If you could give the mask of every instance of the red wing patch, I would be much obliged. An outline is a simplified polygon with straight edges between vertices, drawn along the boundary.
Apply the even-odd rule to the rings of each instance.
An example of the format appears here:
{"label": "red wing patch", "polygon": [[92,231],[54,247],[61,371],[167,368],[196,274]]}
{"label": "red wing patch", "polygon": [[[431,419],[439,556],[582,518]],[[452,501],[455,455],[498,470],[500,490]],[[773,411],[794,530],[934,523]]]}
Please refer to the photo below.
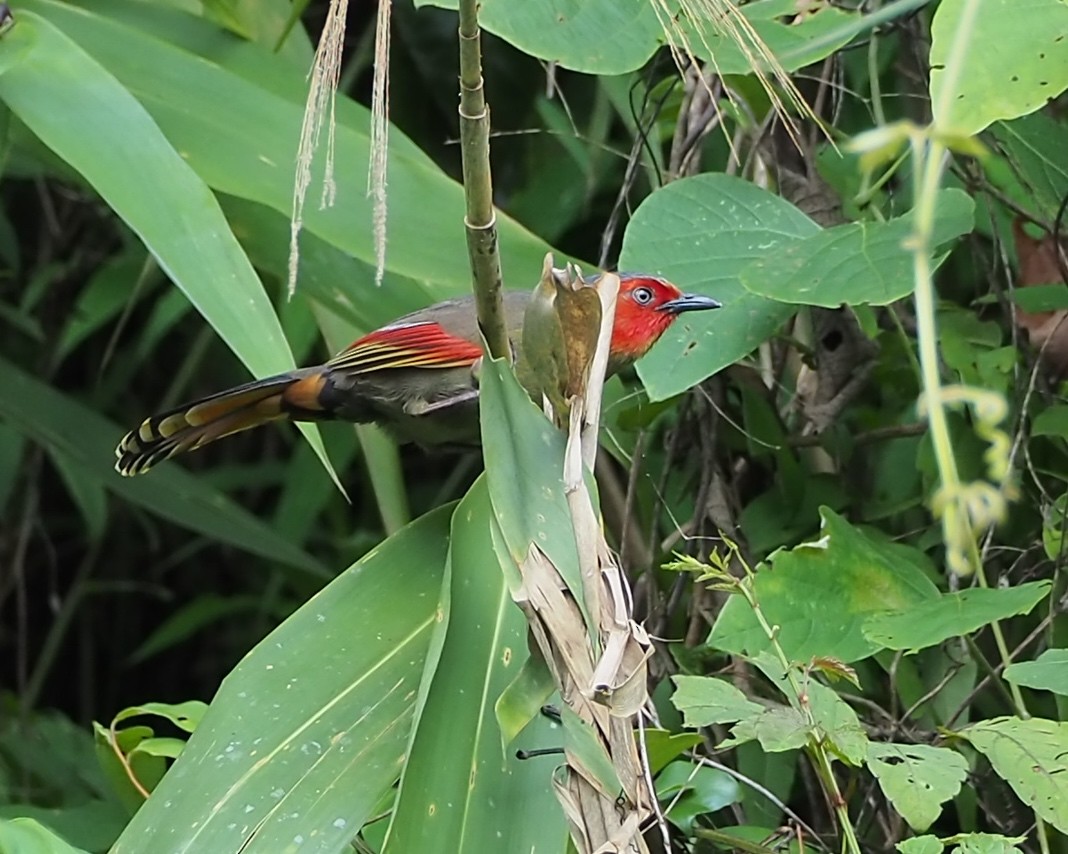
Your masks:
{"label": "red wing patch", "polygon": [[471,366],[482,356],[481,347],[467,340],[448,333],[437,322],[421,322],[382,328],[359,339],[328,362],[330,368],[358,374],[396,368],[446,368]]}

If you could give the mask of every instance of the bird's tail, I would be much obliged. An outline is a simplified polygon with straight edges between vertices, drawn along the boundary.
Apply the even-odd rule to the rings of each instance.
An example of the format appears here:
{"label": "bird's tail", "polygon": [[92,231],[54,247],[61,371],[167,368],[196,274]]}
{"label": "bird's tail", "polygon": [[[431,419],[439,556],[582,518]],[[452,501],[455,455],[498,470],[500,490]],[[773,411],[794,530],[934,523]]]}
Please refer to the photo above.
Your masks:
{"label": "bird's tail", "polygon": [[324,369],[317,366],[252,382],[203,398],[149,418],[123,438],[116,449],[116,470],[125,477],[146,472],[154,465],[175,455],[196,449],[223,437],[277,420],[323,420],[331,417],[318,400],[325,381]]}

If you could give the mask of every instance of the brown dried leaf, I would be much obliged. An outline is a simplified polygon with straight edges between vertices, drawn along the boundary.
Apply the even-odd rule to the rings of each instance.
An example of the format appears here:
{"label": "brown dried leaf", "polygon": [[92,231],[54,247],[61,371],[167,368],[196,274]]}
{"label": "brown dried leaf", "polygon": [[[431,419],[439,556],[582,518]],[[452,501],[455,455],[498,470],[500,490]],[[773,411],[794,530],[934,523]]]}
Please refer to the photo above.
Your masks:
{"label": "brown dried leaf", "polygon": [[827,657],[814,657],[809,664],[810,669],[820,672],[834,679],[843,679],[849,682],[859,689],[860,685],[856,671],[851,667],[837,658]]}
{"label": "brown dried leaf", "polygon": [[553,268],[551,254],[546,256],[540,281],[524,316],[523,345],[517,372],[520,381],[536,400],[546,399],[551,404],[559,427],[567,424],[572,398],[584,395],[601,328],[601,302],[595,282],[586,282],[570,265],[565,271]]}
{"label": "brown dried leaf", "polygon": [[601,322],[601,303],[595,286],[583,284],[574,288],[561,288],[557,298],[557,309],[563,331],[567,369],[564,393],[566,398],[585,394],[587,379],[597,343]]}

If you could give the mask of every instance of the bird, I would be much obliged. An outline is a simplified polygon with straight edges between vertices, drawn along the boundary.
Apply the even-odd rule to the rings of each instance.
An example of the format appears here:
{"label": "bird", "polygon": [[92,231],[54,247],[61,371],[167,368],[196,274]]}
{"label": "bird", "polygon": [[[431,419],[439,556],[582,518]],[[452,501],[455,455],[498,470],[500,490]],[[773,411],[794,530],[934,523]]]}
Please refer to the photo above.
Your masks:
{"label": "bird", "polygon": [[[422,445],[477,446],[479,442],[477,369],[483,356],[473,296],[452,299],[408,314],[356,340],[325,363],[257,380],[179,406],[148,418],[121,440],[116,449],[116,470],[125,477],[144,473],[160,462],[223,438],[276,420],[313,421],[339,420],[357,423],[379,422],[400,443],[414,442]],[[607,371],[610,376],[633,363],[653,346],[681,313],[722,307],[713,297],[685,293],[661,276],[621,272]],[[503,297],[506,326],[514,350],[521,342],[524,313],[532,294],[524,291],[505,291]]]}

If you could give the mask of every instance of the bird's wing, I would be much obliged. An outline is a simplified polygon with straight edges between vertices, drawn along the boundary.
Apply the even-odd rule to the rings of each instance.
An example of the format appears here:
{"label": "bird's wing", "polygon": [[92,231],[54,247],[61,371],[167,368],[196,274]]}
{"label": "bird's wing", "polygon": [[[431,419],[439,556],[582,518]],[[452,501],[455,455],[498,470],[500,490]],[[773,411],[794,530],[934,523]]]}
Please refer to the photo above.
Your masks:
{"label": "bird's wing", "polygon": [[438,322],[426,321],[391,325],[375,331],[359,339],[331,359],[326,366],[332,369],[358,374],[396,368],[453,368],[473,365],[482,355],[482,349],[477,344],[448,332]]}

